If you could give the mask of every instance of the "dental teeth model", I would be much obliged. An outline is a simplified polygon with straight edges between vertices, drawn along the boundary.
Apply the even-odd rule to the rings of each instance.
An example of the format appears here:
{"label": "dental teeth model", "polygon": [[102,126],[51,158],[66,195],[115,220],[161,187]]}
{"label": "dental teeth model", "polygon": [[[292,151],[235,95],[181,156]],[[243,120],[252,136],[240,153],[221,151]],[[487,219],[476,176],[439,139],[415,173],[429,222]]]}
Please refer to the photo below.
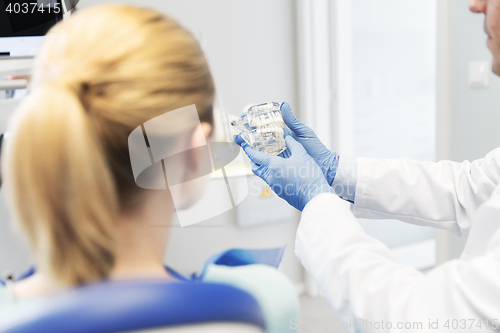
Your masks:
{"label": "dental teeth model", "polygon": [[277,155],[287,149],[284,137],[284,130],[285,124],[282,117],[279,104],[275,102],[270,102],[253,106],[245,113],[242,114],[241,119],[235,120],[231,122],[232,126],[251,148],[268,154]]}

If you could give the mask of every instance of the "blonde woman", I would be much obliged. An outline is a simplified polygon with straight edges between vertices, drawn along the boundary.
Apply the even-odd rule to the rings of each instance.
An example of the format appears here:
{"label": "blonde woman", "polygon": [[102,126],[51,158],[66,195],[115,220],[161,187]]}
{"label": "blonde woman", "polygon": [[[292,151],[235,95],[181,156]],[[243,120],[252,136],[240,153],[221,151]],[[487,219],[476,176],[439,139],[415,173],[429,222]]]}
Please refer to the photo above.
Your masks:
{"label": "blonde woman", "polygon": [[[107,5],[80,12],[69,20],[55,26],[50,32],[37,58],[32,81],[32,92],[19,109],[11,127],[11,136],[3,148],[5,153],[2,166],[6,190],[15,219],[28,239],[36,259],[37,274],[13,284],[12,291],[0,290],[0,305],[7,306],[16,298],[23,299],[47,295],[55,291],[105,279],[152,278],[174,279],[164,269],[163,256],[170,228],[152,228],[151,225],[169,224],[174,212],[171,193],[167,191],[143,190],[136,185],[129,156],[128,137],[132,131],[146,122],[169,111],[195,104],[201,124],[175,143],[182,150],[188,150],[209,139],[213,128],[212,109],[214,86],[204,55],[193,37],[175,21],[155,11],[129,6]],[[288,303],[296,305],[290,282],[274,270],[268,270],[257,285],[276,284],[271,287],[285,292]],[[177,169],[187,173],[199,166],[199,157],[194,150]],[[199,195],[200,190],[186,187],[181,192],[186,205],[192,204]],[[168,124],[165,130],[175,132],[183,123]]]}

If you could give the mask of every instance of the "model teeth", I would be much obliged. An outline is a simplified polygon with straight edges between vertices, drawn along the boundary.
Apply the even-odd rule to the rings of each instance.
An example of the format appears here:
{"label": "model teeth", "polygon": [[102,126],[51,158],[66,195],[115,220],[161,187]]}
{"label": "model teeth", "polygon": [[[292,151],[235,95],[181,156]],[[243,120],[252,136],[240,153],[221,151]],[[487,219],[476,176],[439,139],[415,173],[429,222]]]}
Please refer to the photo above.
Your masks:
{"label": "model teeth", "polygon": [[276,155],[285,150],[286,146],[284,138],[284,129],[285,125],[279,108],[279,104],[272,102],[251,107],[247,112],[243,114],[241,118],[232,122],[231,125],[251,147],[260,151]]}
{"label": "model teeth", "polygon": [[283,128],[280,127],[273,124],[274,125],[270,125],[263,127],[261,127],[256,130],[256,134],[263,137],[267,138],[272,137],[276,139],[284,139],[284,132]]}
{"label": "model teeth", "polygon": [[251,127],[262,127],[275,123],[280,127],[284,127],[284,123],[280,113],[278,112],[280,111],[272,111],[272,112],[254,115],[248,115],[248,120],[250,128]]}

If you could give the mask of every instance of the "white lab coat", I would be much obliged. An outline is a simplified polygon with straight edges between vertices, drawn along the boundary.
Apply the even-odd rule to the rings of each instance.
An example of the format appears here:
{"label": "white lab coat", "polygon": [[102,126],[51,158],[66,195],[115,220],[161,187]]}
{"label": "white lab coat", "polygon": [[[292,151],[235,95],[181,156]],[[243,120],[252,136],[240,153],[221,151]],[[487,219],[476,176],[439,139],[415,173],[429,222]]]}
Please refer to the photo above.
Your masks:
{"label": "white lab coat", "polygon": [[[355,204],[350,209],[338,196],[328,193],[319,195],[309,202],[303,211],[296,238],[295,251],[299,260],[311,275],[343,324],[352,331],[369,332],[454,332],[458,331],[471,332],[500,331],[500,185],[500,148],[488,154],[485,158],[471,162],[458,163],[447,161],[436,163],[423,163],[405,159],[357,159],[358,167]],[[440,265],[426,274],[397,262],[389,249],[382,243],[366,234],[355,218],[391,218],[419,225],[446,229],[460,236],[468,235],[467,245],[461,258]]]}

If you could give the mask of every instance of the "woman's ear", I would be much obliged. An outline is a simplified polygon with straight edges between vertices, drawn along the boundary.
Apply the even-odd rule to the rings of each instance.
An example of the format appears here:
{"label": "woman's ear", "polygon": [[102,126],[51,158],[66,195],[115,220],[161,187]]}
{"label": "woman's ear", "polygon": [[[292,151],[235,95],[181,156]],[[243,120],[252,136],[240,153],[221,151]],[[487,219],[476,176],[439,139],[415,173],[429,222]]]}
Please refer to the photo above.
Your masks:
{"label": "woman's ear", "polygon": [[212,127],[209,123],[203,122],[201,122],[201,126],[197,126],[195,130],[193,132],[191,140],[191,148],[193,148],[203,146],[207,144],[210,138],[210,136],[212,132]]}
{"label": "woman's ear", "polygon": [[[205,122],[201,122],[201,126],[197,126],[192,135],[191,140],[191,148],[199,147],[204,146],[208,143],[210,136],[212,132],[212,125]],[[202,161],[201,159],[207,158],[205,154],[200,154],[199,151],[200,150],[192,149],[190,151],[188,163],[187,165],[194,171],[198,170],[201,163],[210,163],[210,161]],[[206,149],[209,149],[208,145]]]}
{"label": "woman's ear", "polygon": [[205,137],[206,141],[210,141],[209,140],[212,134],[213,129],[212,125],[206,122],[201,122],[201,127]]}

